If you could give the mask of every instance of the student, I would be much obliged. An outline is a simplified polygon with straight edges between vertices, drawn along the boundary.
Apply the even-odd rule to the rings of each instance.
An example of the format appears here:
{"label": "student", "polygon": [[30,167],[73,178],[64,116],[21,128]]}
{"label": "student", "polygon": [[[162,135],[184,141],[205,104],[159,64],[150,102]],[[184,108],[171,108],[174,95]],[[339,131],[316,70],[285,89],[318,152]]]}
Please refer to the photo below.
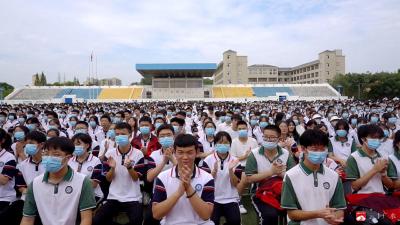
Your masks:
{"label": "student", "polygon": [[180,134],[175,138],[174,147],[174,152],[177,162],[176,166],[159,174],[158,178],[156,179],[152,206],[154,218],[159,220],[163,219],[163,225],[182,224],[212,224],[210,218],[213,210],[214,196],[214,181],[212,176],[208,173],[198,168],[195,164],[195,159],[198,152],[197,145],[197,141],[192,135],[186,134]]}
{"label": "student", "polygon": [[95,197],[97,203],[103,198],[103,194],[99,185],[103,179],[102,170],[102,164],[99,158],[90,153],[92,141],[91,135],[87,134],[79,133],[81,134],[75,134],[72,138],[75,148],[73,153],[73,157],[69,161],[69,166],[75,171],[79,173],[83,174],[89,178],[91,182],[94,189]]}
{"label": "student", "polygon": [[344,120],[338,120],[338,122],[336,123],[334,128],[335,136],[328,138],[330,139],[328,147],[329,157],[339,164],[343,167],[346,167],[346,162],[351,153],[352,153],[357,150],[356,144],[352,137],[352,136],[349,135],[349,127],[348,123]]}
{"label": "student", "polygon": [[96,205],[91,181],[83,175],[75,172],[68,166],[68,162],[72,155],[74,148],[72,141],[64,137],[54,137],[47,141],[45,145],[45,151],[43,159],[43,164],[46,172],[38,177],[34,178],[33,182],[28,186],[21,225],[33,225],[37,216],[40,216],[43,225],[53,225],[55,220],[59,225],[69,225],[76,224],[79,211],[80,217],[80,225],[90,225],[92,222],[92,210]]}
{"label": "student", "polygon": [[[245,172],[247,176],[247,181],[251,183],[258,183],[258,192],[263,192],[263,190],[269,190],[277,183],[281,182],[286,170],[292,168],[294,165],[294,161],[287,149],[282,148],[278,145],[279,139],[281,136],[281,132],[278,126],[274,125],[267,125],[263,131],[263,142],[261,147],[253,149],[248,158],[246,164]],[[283,213],[279,209],[279,200],[275,199],[266,203],[259,197],[255,196],[252,198],[254,207],[259,214],[260,224],[265,225],[273,225],[278,224],[278,214]]]}
{"label": "student", "polygon": [[207,122],[205,122],[203,126],[204,131],[204,135],[198,140],[202,143],[203,149],[204,152],[197,156],[203,159],[205,158],[209,155],[213,154],[214,150],[214,138],[216,129],[216,125],[213,122],[209,121]]}
{"label": "student", "polygon": [[15,182],[15,177],[17,173],[15,156],[5,149],[9,149],[11,144],[11,138],[9,134],[4,130],[0,128],[0,187],[0,221],[5,222],[6,225],[11,221],[10,204],[15,200],[16,196],[16,192],[14,188]]}
{"label": "student", "polygon": [[151,153],[151,152],[156,150],[160,148],[160,146],[158,142],[157,137],[152,134],[151,133],[152,125],[152,121],[150,117],[143,116],[139,121],[139,129],[140,133],[137,137],[132,140],[132,146],[136,148],[141,150],[144,156],[148,157]]}
{"label": "student", "polygon": [[232,140],[228,132],[220,131],[214,138],[216,152],[204,159],[202,168],[208,172],[214,177],[215,187],[215,196],[213,213],[211,219],[215,225],[220,225],[220,217],[224,217],[227,224],[234,225],[241,225],[241,220],[238,200],[239,196],[237,188],[241,178],[242,170],[240,166],[238,167],[239,163],[238,159],[230,154],[231,144],[232,146]]}
{"label": "student", "polygon": [[24,151],[24,147],[26,143],[25,138],[28,133],[29,133],[29,129],[26,127],[21,125],[17,125],[14,130],[14,136],[15,142],[11,145],[11,149],[12,149],[16,159],[18,163],[24,161],[27,157],[27,156]]}
{"label": "student", "polygon": [[101,206],[97,212],[93,220],[93,225],[107,225],[112,224],[113,217],[122,211],[126,212],[129,219],[129,225],[138,225],[142,223],[142,194],[140,190],[140,179],[146,170],[144,163],[143,153],[138,149],[131,146],[129,139],[132,131],[130,125],[124,122],[120,122],[115,125],[115,140],[118,147],[108,150],[105,156],[108,162],[104,166],[104,170],[107,181],[111,182],[107,199],[104,205]]}
{"label": "student", "polygon": [[281,198],[281,206],[286,209],[290,220],[289,224],[295,222],[306,225],[311,224],[328,225],[337,225],[343,222],[344,210],[346,206],[341,180],[336,172],[323,165],[328,153],[327,147],[329,141],[328,136],[321,131],[317,130],[307,130],[300,136],[300,143],[304,152],[304,160],[287,172],[284,178],[283,188]]}
{"label": "student", "polygon": [[359,140],[362,145],[357,151],[352,153],[347,162],[346,172],[347,180],[351,181],[351,185],[354,192],[366,194],[377,193],[385,194],[384,185],[391,186],[392,182],[391,178],[396,178],[395,175],[393,164],[389,164],[388,158],[382,158],[377,150],[381,144],[381,140],[384,136],[382,129],[376,125],[372,124],[361,126],[358,130],[358,136]]}

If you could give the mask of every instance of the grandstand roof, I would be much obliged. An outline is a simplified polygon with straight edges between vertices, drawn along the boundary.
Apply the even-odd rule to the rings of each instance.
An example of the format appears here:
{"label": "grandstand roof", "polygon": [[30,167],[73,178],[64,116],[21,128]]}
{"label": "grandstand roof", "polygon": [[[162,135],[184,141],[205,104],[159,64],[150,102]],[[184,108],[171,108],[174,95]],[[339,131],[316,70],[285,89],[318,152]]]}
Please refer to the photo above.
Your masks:
{"label": "grandstand roof", "polygon": [[182,77],[211,77],[216,69],[218,64],[212,63],[174,63],[172,64],[136,64],[136,70],[144,77],[173,77],[177,78]]}

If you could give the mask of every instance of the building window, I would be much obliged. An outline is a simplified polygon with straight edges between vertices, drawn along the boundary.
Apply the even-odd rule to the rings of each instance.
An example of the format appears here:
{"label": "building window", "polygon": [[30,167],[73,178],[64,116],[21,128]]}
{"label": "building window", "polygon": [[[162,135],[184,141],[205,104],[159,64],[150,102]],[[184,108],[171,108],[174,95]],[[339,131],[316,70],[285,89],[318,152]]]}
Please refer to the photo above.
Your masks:
{"label": "building window", "polygon": [[229,56],[228,54],[227,59],[230,59],[230,55]]}
{"label": "building window", "polygon": [[329,75],[329,71],[325,71],[327,72],[327,75]]}
{"label": "building window", "polygon": [[227,67],[230,67],[230,63],[229,64],[228,62]]}
{"label": "building window", "polygon": [[327,67],[329,67],[329,63],[327,63]]}
{"label": "building window", "polygon": [[277,78],[269,78],[269,80],[268,78],[269,82],[276,82],[277,80]]}
{"label": "building window", "polygon": [[315,80],[315,83],[319,83],[319,80]]}
{"label": "building window", "polygon": [[315,75],[315,77],[318,77],[318,72],[316,72]]}
{"label": "building window", "polygon": [[310,78],[310,74],[307,74],[307,78]]}

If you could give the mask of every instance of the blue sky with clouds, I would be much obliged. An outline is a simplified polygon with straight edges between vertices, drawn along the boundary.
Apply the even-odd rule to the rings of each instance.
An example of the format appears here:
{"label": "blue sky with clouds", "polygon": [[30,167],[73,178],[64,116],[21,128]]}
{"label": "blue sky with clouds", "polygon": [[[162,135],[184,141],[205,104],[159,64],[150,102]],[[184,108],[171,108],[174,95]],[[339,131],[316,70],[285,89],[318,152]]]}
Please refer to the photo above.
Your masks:
{"label": "blue sky with clouds", "polygon": [[324,50],[340,48],[346,56],[346,72],[385,71],[394,71],[400,68],[400,0],[349,0],[345,1],[311,0],[198,0],[148,0],[144,1],[122,0],[107,1],[103,0],[84,1],[50,0],[26,1],[16,0],[10,1],[0,0],[0,82],[7,82],[17,86],[30,84],[32,74],[43,71],[50,82],[57,81],[57,73],[66,74],[67,79],[77,76],[82,81],[89,75],[89,58],[93,49],[97,59],[99,78],[115,76],[121,78],[124,84],[140,80],[140,76],[134,69],[135,63],[202,62],[219,62],[222,57],[222,52],[228,49],[236,50],[240,55],[247,55],[249,64],[262,63],[280,66],[293,66],[316,59],[318,53]]}

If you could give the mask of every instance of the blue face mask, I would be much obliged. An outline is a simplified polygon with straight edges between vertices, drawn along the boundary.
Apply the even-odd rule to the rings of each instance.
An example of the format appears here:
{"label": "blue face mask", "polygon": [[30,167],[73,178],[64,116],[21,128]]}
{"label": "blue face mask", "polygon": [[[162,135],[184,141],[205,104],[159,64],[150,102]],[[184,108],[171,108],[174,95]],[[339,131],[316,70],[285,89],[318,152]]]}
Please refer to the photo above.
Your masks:
{"label": "blue face mask", "polygon": [[215,132],[215,128],[205,128],[205,132],[207,136],[214,136]]}
{"label": "blue face mask", "polygon": [[337,130],[336,133],[339,137],[346,137],[347,135],[347,131],[345,130]]}
{"label": "blue face mask", "polygon": [[179,133],[179,126],[173,126],[174,130],[174,133],[177,134]]}
{"label": "blue face mask", "polygon": [[248,131],[246,130],[239,130],[238,133],[239,137],[244,138],[248,136]]}
{"label": "blue face mask", "polygon": [[63,158],[54,156],[44,156],[42,160],[42,163],[46,171],[46,172],[53,173],[60,171],[60,170],[62,167],[62,162]]}
{"label": "blue face mask", "polygon": [[374,150],[378,149],[380,147],[381,143],[382,142],[378,139],[367,139],[367,144],[369,149]]}
{"label": "blue face mask", "polygon": [[73,155],[78,156],[78,157],[84,154],[84,150],[83,146],[76,145],[74,150]]}
{"label": "blue face mask", "polygon": [[115,130],[109,130],[107,133],[107,137],[109,138],[113,138],[111,139],[115,138]]}
{"label": "blue face mask", "polygon": [[142,134],[146,135],[150,133],[150,127],[145,126],[141,126],[139,129]]}
{"label": "blue face mask", "polygon": [[163,138],[159,138],[159,142],[162,146],[164,148],[168,148],[173,146],[174,142],[174,141],[173,137],[161,137]]}
{"label": "blue face mask", "polygon": [[263,147],[268,150],[272,150],[276,149],[278,144],[275,142],[267,141],[263,141],[262,144]]}
{"label": "blue face mask", "polygon": [[349,114],[347,113],[343,113],[342,116],[343,119],[347,119],[349,116]]}
{"label": "blue face mask", "polygon": [[390,117],[388,120],[389,123],[391,124],[395,124],[397,122],[397,118],[395,117]]}
{"label": "blue face mask", "polygon": [[25,139],[25,133],[21,131],[18,131],[14,133],[14,136],[17,141],[21,141]]}
{"label": "blue face mask", "polygon": [[31,156],[35,155],[38,151],[37,146],[36,144],[26,144],[24,148],[25,153],[30,156]]}
{"label": "blue face mask", "polygon": [[314,164],[320,164],[324,162],[327,157],[328,153],[328,152],[326,149],[324,152],[312,151],[309,150],[308,153],[307,157],[310,162]]}
{"label": "blue face mask", "polygon": [[128,145],[129,143],[129,139],[128,135],[119,135],[115,137],[115,141],[118,145],[123,147]]}
{"label": "blue face mask", "polygon": [[261,128],[264,128],[268,126],[268,122],[262,121],[264,122],[260,122],[259,124]]}
{"label": "blue face mask", "polygon": [[225,122],[226,119],[225,116],[221,116],[220,118],[220,122],[223,122],[221,123]]}
{"label": "blue face mask", "polygon": [[32,131],[36,130],[36,124],[27,124],[26,127],[30,130],[28,131]]}
{"label": "blue face mask", "polygon": [[299,125],[299,120],[293,120],[293,121],[295,125],[295,126]]}
{"label": "blue face mask", "polygon": [[27,119],[31,118],[35,115],[32,114],[27,114]]}
{"label": "blue face mask", "polygon": [[114,117],[113,119],[113,123],[116,124],[121,122],[121,118],[117,117]]}
{"label": "blue face mask", "polygon": [[268,115],[266,114],[261,114],[260,116],[264,117],[268,117]]}
{"label": "blue face mask", "polygon": [[351,123],[353,126],[357,125],[357,119],[353,118],[352,120],[351,118]]}
{"label": "blue face mask", "polygon": [[155,124],[155,129],[157,130],[163,123],[158,122],[156,123]]}
{"label": "blue face mask", "polygon": [[225,122],[231,122],[231,116],[225,116]]}
{"label": "blue face mask", "polygon": [[89,123],[90,127],[95,128],[97,125],[95,121],[90,121]]}
{"label": "blue face mask", "polygon": [[69,121],[69,125],[72,127],[74,127],[76,125],[77,121]]}
{"label": "blue face mask", "polygon": [[170,116],[172,115],[172,111],[167,111],[167,115]]}
{"label": "blue face mask", "polygon": [[77,129],[76,131],[75,129],[75,134],[86,134],[89,132],[85,129]]}
{"label": "blue face mask", "polygon": [[25,118],[21,117],[19,119],[18,117],[18,121],[20,124],[24,124],[25,122]]}
{"label": "blue face mask", "polygon": [[257,122],[259,121],[255,120],[251,120],[250,123],[251,126],[253,126],[257,125]]}
{"label": "blue face mask", "polygon": [[374,124],[378,122],[379,118],[375,116],[371,117],[371,123],[372,123]]}
{"label": "blue face mask", "polygon": [[53,129],[54,129],[58,130],[57,126],[49,125],[48,128],[48,130]]}
{"label": "blue face mask", "polygon": [[384,136],[387,138],[389,135],[389,131],[388,130],[384,130]]}
{"label": "blue face mask", "polygon": [[216,144],[215,146],[215,150],[219,153],[225,154],[223,153],[228,153],[230,149],[230,145],[228,144]]}
{"label": "blue face mask", "polygon": [[16,118],[12,115],[11,115],[7,117],[9,118],[8,119],[12,121]]}

